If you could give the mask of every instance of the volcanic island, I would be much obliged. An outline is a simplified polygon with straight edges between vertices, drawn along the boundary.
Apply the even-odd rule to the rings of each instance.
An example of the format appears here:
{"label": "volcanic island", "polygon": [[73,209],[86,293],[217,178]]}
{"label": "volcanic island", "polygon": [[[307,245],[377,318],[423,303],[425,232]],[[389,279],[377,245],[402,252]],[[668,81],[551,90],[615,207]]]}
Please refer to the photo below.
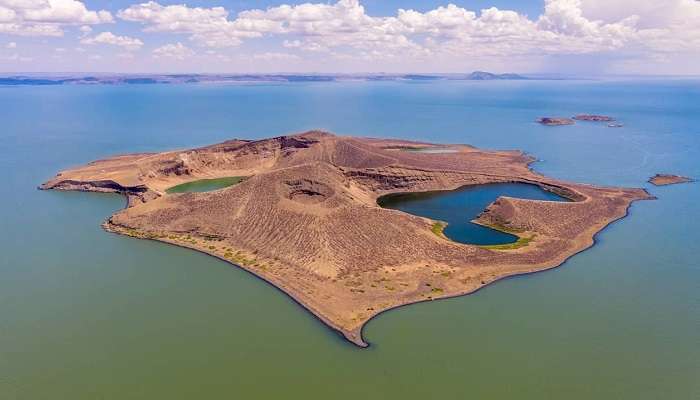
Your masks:
{"label": "volcanic island", "polygon": [[[561,265],[566,259],[594,244],[594,235],[615,220],[624,217],[633,201],[653,198],[642,188],[600,187],[548,178],[528,168],[535,159],[519,151],[484,151],[468,145],[450,145],[450,151],[428,151],[446,146],[400,140],[348,137],[317,131],[260,140],[234,140],[189,150],[120,155],[63,171],[39,187],[45,189],[122,193],[128,198],[127,205],[102,224],[107,231],[191,248],[225,260],[256,275],[280,289],[352,343],[366,348],[361,328],[378,313],[407,304],[469,294],[490,283],[506,277],[549,269]],[[379,206],[376,199],[391,193],[451,190],[466,186],[494,183],[521,183],[535,185],[570,201],[546,201],[498,197],[473,222],[518,236],[517,246],[484,246],[456,243],[442,234],[444,223]],[[195,180],[245,176],[230,187],[201,193],[168,193],[168,188]]]}

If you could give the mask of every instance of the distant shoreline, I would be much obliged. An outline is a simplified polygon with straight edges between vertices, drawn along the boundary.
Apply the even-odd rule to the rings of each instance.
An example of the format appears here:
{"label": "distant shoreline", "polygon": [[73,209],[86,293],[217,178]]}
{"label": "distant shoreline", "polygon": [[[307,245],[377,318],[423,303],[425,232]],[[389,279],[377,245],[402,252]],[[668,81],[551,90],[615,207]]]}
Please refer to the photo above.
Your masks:
{"label": "distant shoreline", "polygon": [[65,74],[8,74],[0,75],[0,86],[92,85],[153,84],[183,84],[206,83],[243,83],[270,82],[281,83],[310,82],[395,81],[421,82],[438,81],[479,81],[502,80],[520,80],[539,79],[511,73],[501,74],[479,71],[461,74],[387,74],[383,73],[363,74],[287,74],[283,73],[265,74],[91,74],[87,73]]}
{"label": "distant shoreline", "polygon": [[228,84],[287,83],[340,82],[409,82],[491,81],[572,81],[631,80],[689,80],[700,79],[700,75],[621,75],[583,76],[549,73],[533,73],[523,74],[505,73],[501,74],[481,71],[466,73],[351,73],[319,73],[315,72],[301,73],[276,72],[272,73],[130,73],[106,72],[15,72],[0,72],[0,86],[51,86],[74,85],[118,85],[179,84]]}

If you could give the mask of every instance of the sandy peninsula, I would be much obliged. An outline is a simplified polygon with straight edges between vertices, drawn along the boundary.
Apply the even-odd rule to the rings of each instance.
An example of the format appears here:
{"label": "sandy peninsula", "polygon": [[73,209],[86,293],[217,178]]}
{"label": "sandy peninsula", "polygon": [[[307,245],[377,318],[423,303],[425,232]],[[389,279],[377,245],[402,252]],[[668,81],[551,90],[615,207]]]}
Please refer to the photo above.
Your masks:
{"label": "sandy peninsula", "polygon": [[[179,151],[115,156],[61,172],[40,188],[122,193],[128,197],[128,206],[110,217],[103,225],[107,231],[189,247],[230,262],[273,284],[357,346],[368,346],[362,336],[362,327],[376,314],[402,305],[467,294],[501,278],[553,268],[594,243],[594,235],[610,223],[625,216],[633,201],[652,198],[644,189],[603,187],[560,181],[540,175],[527,167],[535,159],[519,151],[483,151],[467,145],[453,145],[450,152],[405,151],[443,146],[397,140],[343,137],[317,131],[253,141],[233,140],[206,147]],[[463,185],[516,182],[536,185],[573,201],[567,202],[540,201],[501,197],[487,207],[475,222],[518,235],[527,245],[497,248],[455,243],[434,230],[436,221],[377,206],[377,198],[390,193],[456,189]],[[166,189],[190,181],[235,176],[248,177],[236,185],[212,192],[167,194]]]}
{"label": "sandy peninsula", "polygon": [[647,181],[657,186],[664,186],[668,185],[684,183],[693,182],[693,179],[684,176],[669,174],[656,174]]}

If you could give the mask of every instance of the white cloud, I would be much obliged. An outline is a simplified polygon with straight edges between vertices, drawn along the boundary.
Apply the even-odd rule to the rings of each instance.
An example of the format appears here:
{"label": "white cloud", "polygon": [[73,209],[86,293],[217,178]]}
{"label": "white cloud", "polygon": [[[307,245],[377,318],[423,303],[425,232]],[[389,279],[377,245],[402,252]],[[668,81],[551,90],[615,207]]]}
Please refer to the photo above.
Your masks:
{"label": "white cloud", "polygon": [[250,57],[256,60],[275,61],[282,61],[297,60],[301,58],[294,54],[279,52],[265,52],[263,53],[255,53]]}
{"label": "white cloud", "polygon": [[92,34],[93,29],[91,26],[87,25],[83,25],[79,28],[80,34],[80,36],[78,37],[82,38],[87,37],[91,32]]}
{"label": "white cloud", "polygon": [[8,49],[13,49],[17,48],[17,46],[16,42],[9,42],[5,47]]}
{"label": "white cloud", "polygon": [[81,39],[80,43],[90,45],[101,44],[105,44],[123,47],[128,50],[137,50],[143,46],[143,42],[139,39],[126,36],[120,36],[116,35],[111,32],[102,32],[93,37],[88,37]]}
{"label": "white cloud", "polygon": [[297,39],[295,40],[283,40],[283,47],[287,48],[304,50],[305,51],[327,51],[329,49],[317,43],[311,42],[303,42]]}
{"label": "white cloud", "polygon": [[23,17],[25,21],[76,24],[96,24],[113,22],[112,14],[107,11],[89,11],[81,1],[71,0],[47,0],[39,2],[32,2],[42,5],[37,7],[27,8],[24,10]]}
{"label": "white cloud", "polygon": [[7,55],[7,56],[0,55],[0,60],[4,61],[17,62],[29,62],[33,60],[33,58],[31,57],[22,56],[18,54],[14,53],[16,54]]}
{"label": "white cloud", "polygon": [[302,42],[299,40],[284,40],[283,42],[283,46],[287,48],[299,48],[302,46]]}
{"label": "white cloud", "polygon": [[[232,46],[257,38],[269,38],[249,56],[256,60],[272,59],[308,52],[302,60],[311,62],[332,60],[357,61],[355,65],[382,68],[382,60],[405,69],[414,66],[432,69],[479,63],[512,67],[514,60],[528,60],[529,64],[545,63],[553,57],[591,57],[622,60],[630,65],[641,60],[671,64],[679,57],[700,58],[700,0],[541,0],[545,6],[542,15],[530,17],[514,11],[495,8],[476,10],[449,4],[425,11],[399,9],[391,16],[370,16],[359,0],[334,0],[330,2],[318,2],[293,5],[284,4],[264,9],[249,9],[233,15],[224,7],[191,7],[184,4],[163,5],[153,0],[132,5],[116,13],[120,20],[140,24],[144,31],[187,36],[195,46],[214,48]],[[144,44],[138,39],[103,33],[93,37],[90,25],[114,21],[108,11],[89,10],[81,0],[0,0],[0,34],[61,36],[65,25],[80,26],[80,40],[87,44],[102,43],[136,49]],[[157,49],[153,56],[183,59],[195,53],[178,41]]]}
{"label": "white cloud", "polygon": [[11,22],[15,20],[17,16],[15,11],[11,9],[4,7],[0,4],[0,23],[4,23]]}
{"label": "white cloud", "polygon": [[19,22],[21,23],[0,23],[0,33],[21,36],[63,36],[63,31],[58,25],[52,24],[30,24]]}
{"label": "white cloud", "polygon": [[178,41],[177,43],[173,44],[168,44],[157,48],[153,50],[153,56],[156,58],[169,58],[179,60],[183,60],[195,54],[195,52]]}
{"label": "white cloud", "polygon": [[145,24],[145,31],[184,33],[199,44],[212,47],[239,44],[245,39],[269,35],[292,36],[282,42],[284,47],[315,51],[348,48],[355,49],[360,54],[388,54],[400,53],[407,57],[423,57],[436,54],[491,56],[503,56],[529,54],[575,54],[616,50],[650,35],[635,28],[638,18],[632,15],[610,22],[589,19],[583,14],[581,0],[545,0],[545,13],[534,20],[511,10],[500,10],[494,7],[476,12],[452,4],[424,12],[400,9],[392,17],[375,17],[368,15],[359,0],[340,0],[334,4],[308,3],[297,5],[282,5],[264,10],[256,9],[240,12],[235,19],[230,19],[227,11],[221,7],[206,8],[177,5],[164,6],[152,1],[132,6],[119,12],[120,18]]}
{"label": "white cloud", "polygon": [[0,33],[28,36],[63,36],[62,26],[69,25],[88,24],[88,25],[114,22],[112,15],[108,11],[102,10],[94,11],[88,9],[82,1],[72,0],[0,0]]}
{"label": "white cloud", "polygon": [[192,8],[185,5],[174,5],[164,6],[152,1],[134,5],[118,12],[118,16],[126,21],[139,22],[146,25],[145,32],[165,32],[186,33],[190,34],[192,39],[207,46],[214,47],[234,46],[240,44],[242,38],[261,37],[261,33],[254,30],[239,30],[234,23],[228,20],[228,12],[222,7],[205,8],[197,7]]}

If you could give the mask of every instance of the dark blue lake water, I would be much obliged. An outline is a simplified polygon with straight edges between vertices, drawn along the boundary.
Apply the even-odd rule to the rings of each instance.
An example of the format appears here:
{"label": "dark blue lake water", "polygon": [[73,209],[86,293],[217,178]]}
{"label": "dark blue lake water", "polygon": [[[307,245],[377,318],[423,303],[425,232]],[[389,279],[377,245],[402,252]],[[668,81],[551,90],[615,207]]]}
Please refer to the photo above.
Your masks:
{"label": "dark blue lake water", "polygon": [[384,196],[379,199],[378,204],[382,207],[399,210],[412,214],[449,223],[443,232],[445,236],[454,241],[467,244],[488,245],[495,245],[513,243],[517,241],[518,237],[514,235],[489,228],[471,222],[491,203],[501,196],[535,200],[556,201],[566,201],[554,193],[543,190],[537,186],[527,184],[509,183],[472,186],[465,186],[457,190],[394,194]]}

